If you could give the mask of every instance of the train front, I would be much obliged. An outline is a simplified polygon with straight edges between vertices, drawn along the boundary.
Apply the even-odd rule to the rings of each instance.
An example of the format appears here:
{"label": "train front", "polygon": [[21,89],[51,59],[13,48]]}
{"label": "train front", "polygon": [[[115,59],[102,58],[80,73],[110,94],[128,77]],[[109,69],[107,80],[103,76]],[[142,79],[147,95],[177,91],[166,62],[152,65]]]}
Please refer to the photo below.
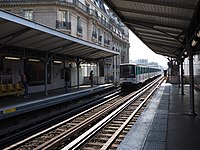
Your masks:
{"label": "train front", "polygon": [[120,67],[120,83],[122,91],[131,91],[135,88],[137,84],[136,79],[136,75],[135,68],[136,70],[136,65],[132,64],[121,64]]}

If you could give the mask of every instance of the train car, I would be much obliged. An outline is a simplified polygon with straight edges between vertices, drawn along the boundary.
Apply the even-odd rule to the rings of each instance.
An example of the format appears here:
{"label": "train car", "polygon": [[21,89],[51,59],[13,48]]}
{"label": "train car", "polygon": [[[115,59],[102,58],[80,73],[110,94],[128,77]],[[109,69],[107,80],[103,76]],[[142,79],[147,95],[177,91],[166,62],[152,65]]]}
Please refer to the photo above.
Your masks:
{"label": "train car", "polygon": [[160,75],[161,75],[162,71],[160,68],[154,67],[150,67],[145,65],[141,65],[132,63],[123,63],[125,64],[120,64],[120,82],[122,90],[130,91],[136,88],[137,88],[144,83]]}

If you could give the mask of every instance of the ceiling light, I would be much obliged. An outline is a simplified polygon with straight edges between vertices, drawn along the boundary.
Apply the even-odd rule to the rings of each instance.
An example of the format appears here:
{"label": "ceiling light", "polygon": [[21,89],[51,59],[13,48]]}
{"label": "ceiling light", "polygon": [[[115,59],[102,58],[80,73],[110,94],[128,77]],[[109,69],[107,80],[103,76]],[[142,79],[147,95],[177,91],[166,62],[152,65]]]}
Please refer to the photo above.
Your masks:
{"label": "ceiling light", "polygon": [[53,61],[53,63],[60,64],[63,62],[61,61],[55,61],[57,60]]}
{"label": "ceiling light", "polygon": [[187,51],[186,52],[185,50],[184,55],[187,55]]}
{"label": "ceiling light", "polygon": [[38,59],[28,59],[28,61],[37,62],[41,61]]}
{"label": "ceiling light", "polygon": [[5,59],[14,60],[19,60],[21,58],[17,57],[5,57]]}
{"label": "ceiling light", "polygon": [[197,42],[198,41],[192,40],[191,46],[193,47],[196,46]]}

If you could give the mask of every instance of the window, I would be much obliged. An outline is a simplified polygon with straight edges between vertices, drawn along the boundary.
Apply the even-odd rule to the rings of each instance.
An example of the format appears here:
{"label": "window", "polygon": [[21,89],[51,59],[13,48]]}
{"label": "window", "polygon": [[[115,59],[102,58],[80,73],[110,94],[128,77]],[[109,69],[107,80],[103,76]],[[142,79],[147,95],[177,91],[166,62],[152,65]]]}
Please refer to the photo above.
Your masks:
{"label": "window", "polygon": [[101,42],[102,42],[102,40],[101,29],[98,29],[98,41]]}
{"label": "window", "polygon": [[96,25],[94,23],[93,26],[93,32],[95,32],[96,34],[97,30]]}
{"label": "window", "polygon": [[86,10],[89,14],[90,11],[90,7],[89,9],[90,5],[86,2],[85,1],[86,5]]}
{"label": "window", "polygon": [[93,29],[92,36],[93,38],[97,38],[97,29],[95,24],[93,24]]}
{"label": "window", "polygon": [[24,10],[24,18],[31,20],[33,20],[33,10]]}
{"label": "window", "polygon": [[98,19],[98,14],[97,10],[95,10],[95,14]]}
{"label": "window", "polygon": [[59,11],[58,14],[58,19],[59,21],[68,22],[69,20],[69,12],[67,11]]}
{"label": "window", "polygon": [[77,17],[77,32],[81,34],[82,34],[81,19],[78,15]]}
{"label": "window", "polygon": [[70,15],[68,11],[64,11],[60,10],[58,12],[58,17],[56,18],[58,18],[56,22],[56,27],[59,28],[70,30],[71,30],[71,28]]}
{"label": "window", "polygon": [[77,16],[77,25],[81,27],[81,20],[79,16]]}

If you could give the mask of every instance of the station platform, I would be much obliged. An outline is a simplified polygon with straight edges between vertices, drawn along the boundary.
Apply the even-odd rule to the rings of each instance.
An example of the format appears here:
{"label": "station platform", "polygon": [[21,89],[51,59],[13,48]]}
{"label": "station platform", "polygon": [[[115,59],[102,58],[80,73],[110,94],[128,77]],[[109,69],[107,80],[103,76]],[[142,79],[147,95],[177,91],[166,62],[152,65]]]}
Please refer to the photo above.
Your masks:
{"label": "station platform", "polygon": [[26,98],[25,98],[22,96],[9,96],[1,97],[0,100],[0,118],[8,114],[12,114],[14,112],[21,111],[25,112],[27,108],[29,110],[33,107],[44,107],[48,105],[52,105],[58,103],[59,103],[68,99],[78,97],[79,95],[82,96],[94,93],[114,86],[113,84],[104,84],[100,85],[94,85],[92,88],[91,85],[83,85],[79,86],[79,88],[76,87],[68,88],[67,94],[64,88],[59,89],[51,90],[48,91],[48,95],[45,95],[45,92],[35,93],[30,95],[30,97]]}
{"label": "station platform", "polygon": [[148,104],[144,111],[133,126],[119,146],[117,150],[200,150],[200,146],[199,142],[200,136],[200,94],[196,91],[194,91],[195,105],[195,111],[197,115],[189,115],[190,99],[190,89],[189,85],[184,85],[184,94],[186,95],[181,95],[181,89],[175,84],[163,83],[159,89],[156,92],[152,99]]}

